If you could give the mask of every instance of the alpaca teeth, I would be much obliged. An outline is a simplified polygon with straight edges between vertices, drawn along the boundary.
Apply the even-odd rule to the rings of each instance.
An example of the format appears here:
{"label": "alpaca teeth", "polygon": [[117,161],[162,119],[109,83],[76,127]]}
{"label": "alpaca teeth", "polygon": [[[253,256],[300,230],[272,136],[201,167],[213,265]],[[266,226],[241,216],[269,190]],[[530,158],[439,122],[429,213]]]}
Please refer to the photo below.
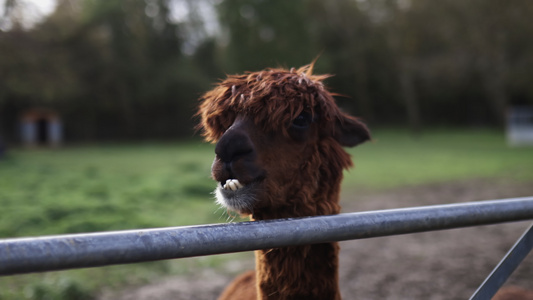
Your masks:
{"label": "alpaca teeth", "polygon": [[223,188],[227,190],[230,190],[235,191],[243,187],[243,185],[236,179],[228,179],[224,185]]}

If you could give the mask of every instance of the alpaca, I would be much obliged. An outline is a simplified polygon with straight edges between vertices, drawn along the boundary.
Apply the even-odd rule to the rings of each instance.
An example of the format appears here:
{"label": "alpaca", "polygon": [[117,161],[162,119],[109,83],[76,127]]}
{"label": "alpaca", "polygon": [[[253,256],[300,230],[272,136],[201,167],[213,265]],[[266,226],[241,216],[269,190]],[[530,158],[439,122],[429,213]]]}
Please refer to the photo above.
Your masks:
{"label": "alpaca", "polygon": [[[366,126],[356,118],[342,112],[336,105],[332,94],[327,91],[322,82],[329,75],[312,75],[313,63],[295,70],[274,69],[237,75],[230,75],[213,89],[202,96],[198,114],[202,120],[198,126],[207,141],[216,142],[212,176],[218,183],[215,193],[217,202],[228,209],[249,216],[251,220],[265,220],[282,218],[338,214],[340,210],[339,195],[343,171],[353,165],[350,156],[342,147],[352,147],[371,139]],[[256,251],[256,270],[238,277],[223,293],[219,299],[340,299],[338,283],[338,254],[339,248],[337,243],[323,243],[310,245],[260,250]]]}

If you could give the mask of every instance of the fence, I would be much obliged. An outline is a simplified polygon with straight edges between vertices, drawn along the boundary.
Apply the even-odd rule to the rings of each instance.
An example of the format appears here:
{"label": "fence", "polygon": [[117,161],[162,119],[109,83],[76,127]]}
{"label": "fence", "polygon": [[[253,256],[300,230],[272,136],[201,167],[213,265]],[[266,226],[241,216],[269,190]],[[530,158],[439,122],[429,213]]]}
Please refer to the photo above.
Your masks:
{"label": "fence", "polygon": [[[500,223],[533,219],[533,197],[486,201],[375,211],[313,217],[277,220],[210,225],[77,234],[29,238],[0,239],[0,275],[11,275],[16,274],[139,262],[246,251],[270,248],[385,236]],[[533,226],[520,239],[477,291],[471,299],[490,299],[514,270],[533,248]]]}

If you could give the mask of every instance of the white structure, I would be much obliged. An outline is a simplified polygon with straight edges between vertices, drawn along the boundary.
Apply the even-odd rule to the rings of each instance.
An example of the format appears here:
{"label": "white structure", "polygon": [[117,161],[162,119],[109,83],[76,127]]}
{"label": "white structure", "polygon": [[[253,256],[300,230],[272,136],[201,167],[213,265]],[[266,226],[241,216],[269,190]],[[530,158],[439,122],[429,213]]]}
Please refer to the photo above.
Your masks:
{"label": "white structure", "polygon": [[521,146],[528,145],[533,146],[533,106],[517,106],[509,108],[507,118],[507,141],[509,145],[514,146]]}

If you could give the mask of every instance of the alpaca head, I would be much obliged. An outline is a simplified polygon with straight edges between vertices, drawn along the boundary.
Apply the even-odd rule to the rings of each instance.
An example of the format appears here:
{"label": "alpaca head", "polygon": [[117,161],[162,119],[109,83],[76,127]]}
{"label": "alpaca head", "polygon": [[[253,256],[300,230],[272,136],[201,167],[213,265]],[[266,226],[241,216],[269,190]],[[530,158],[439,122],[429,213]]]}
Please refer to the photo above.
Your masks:
{"label": "alpaca head", "polygon": [[243,214],[252,214],[257,218],[269,218],[338,213],[338,199],[332,201],[331,196],[338,198],[338,191],[343,169],[352,165],[349,155],[341,148],[355,146],[369,139],[369,132],[364,124],[339,110],[332,96],[324,87],[322,81],[329,76],[312,74],[312,64],[296,70],[270,69],[264,71],[229,76],[210,91],[203,95],[198,114],[201,118],[200,127],[207,141],[216,142],[215,157],[212,167],[212,176],[218,183],[216,190],[217,203]]}

